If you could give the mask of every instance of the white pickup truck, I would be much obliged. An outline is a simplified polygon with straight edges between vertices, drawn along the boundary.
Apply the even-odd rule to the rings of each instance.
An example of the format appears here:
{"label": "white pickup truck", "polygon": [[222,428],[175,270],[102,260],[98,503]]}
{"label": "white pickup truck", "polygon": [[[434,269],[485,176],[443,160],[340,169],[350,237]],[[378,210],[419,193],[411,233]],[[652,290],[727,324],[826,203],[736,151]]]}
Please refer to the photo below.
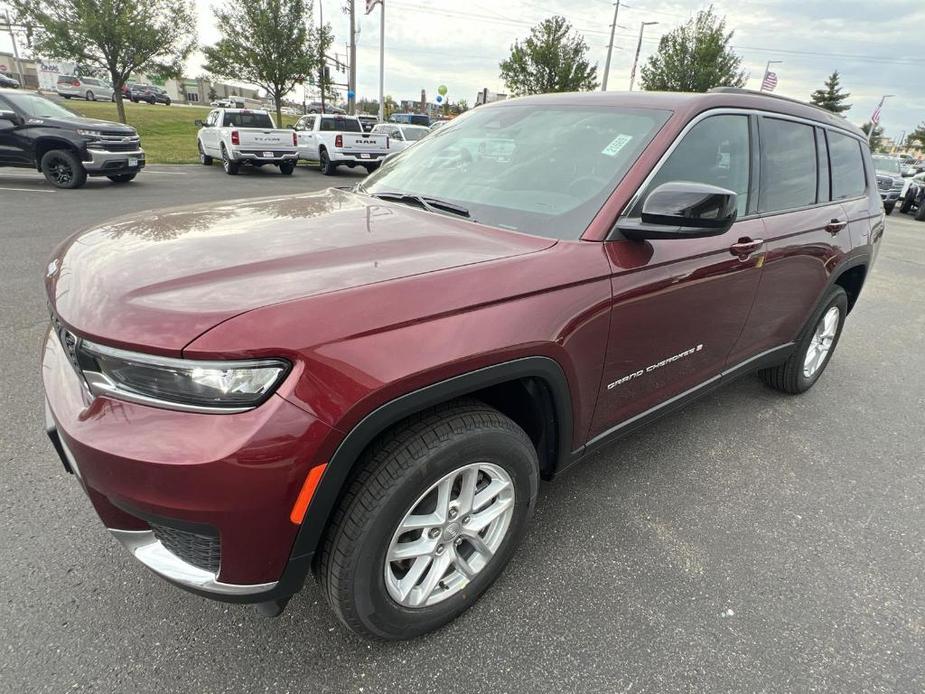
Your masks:
{"label": "white pickup truck", "polygon": [[242,109],[216,108],[211,111],[205,121],[195,121],[200,128],[197,138],[200,162],[204,165],[211,165],[214,158],[220,159],[226,174],[236,175],[243,164],[258,167],[268,164],[276,165],[284,175],[292,175],[299,157],[297,136],[292,130],[276,129],[271,116],[267,111]]}
{"label": "white pickup truck", "polygon": [[322,173],[326,175],[334,174],[338,165],[346,165],[350,167],[363,166],[370,173],[379,167],[381,161],[390,153],[388,136],[364,132],[362,125],[356,117],[332,114],[310,114],[302,117],[293,127],[298,139],[299,158],[319,163]]}

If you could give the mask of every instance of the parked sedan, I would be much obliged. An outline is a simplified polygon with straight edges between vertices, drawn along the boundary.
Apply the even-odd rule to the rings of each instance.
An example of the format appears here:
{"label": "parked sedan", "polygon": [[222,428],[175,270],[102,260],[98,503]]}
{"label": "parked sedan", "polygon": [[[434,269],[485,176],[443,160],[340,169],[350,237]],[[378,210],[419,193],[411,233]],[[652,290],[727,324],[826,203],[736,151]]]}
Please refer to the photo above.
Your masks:
{"label": "parked sedan", "polygon": [[133,102],[137,103],[142,101],[150,104],[162,103],[169,106],[171,102],[169,95],[161,88],[153,85],[139,84],[132,84],[129,90],[129,97]]}
{"label": "parked sedan", "polygon": [[390,140],[389,149],[395,152],[403,151],[417,142],[422,139],[431,132],[429,128],[424,126],[387,124],[378,124],[372,130],[373,133],[385,134],[389,136]]}
{"label": "parked sedan", "polygon": [[95,101],[99,100],[110,101],[114,99],[114,89],[109,83],[102,80],[90,77],[81,77],[65,75],[60,75],[57,80],[55,89],[57,94],[67,99],[74,98],[80,98],[89,101]]}
{"label": "parked sedan", "polygon": [[0,73],[0,88],[10,88],[15,89],[21,86],[18,80],[15,79],[6,74]]}

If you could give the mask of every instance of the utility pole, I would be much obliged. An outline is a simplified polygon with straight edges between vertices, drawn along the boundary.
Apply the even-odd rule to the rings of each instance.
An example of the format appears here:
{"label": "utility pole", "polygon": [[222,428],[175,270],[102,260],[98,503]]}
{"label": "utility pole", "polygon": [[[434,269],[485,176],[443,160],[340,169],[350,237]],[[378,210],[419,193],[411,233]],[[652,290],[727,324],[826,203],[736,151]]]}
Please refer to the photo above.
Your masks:
{"label": "utility pole", "polygon": [[607,91],[608,80],[611,64],[615,32],[617,21],[618,13],[620,6],[620,0],[615,3],[615,10],[608,49],[602,83],[601,91]]}
{"label": "utility pole", "polygon": [[[322,51],[319,69],[319,81],[321,96],[320,95],[321,107],[321,112],[325,113],[325,89],[326,91],[325,79],[326,57]],[[322,37],[324,33],[323,12],[323,0],[318,0],[319,12],[319,20],[320,34]]]}
{"label": "utility pole", "polygon": [[18,50],[18,48],[10,17],[8,11],[4,11],[4,17],[12,44],[12,48],[18,72],[19,81],[22,87],[26,87],[25,80],[25,76]]}
{"label": "utility pole", "polygon": [[641,22],[639,36],[633,65],[630,78],[629,91],[632,91],[634,83],[641,47],[644,29],[646,26],[659,24],[655,21],[651,21],[649,22]]}
{"label": "utility pole", "polygon": [[356,23],[355,0],[349,0],[350,36],[350,46],[348,90],[348,113],[355,116],[356,88]]}
{"label": "utility pole", "polygon": [[385,119],[384,90],[384,70],[385,18],[385,11],[384,0],[382,0],[380,3],[380,57],[379,92],[379,121],[384,123]]}

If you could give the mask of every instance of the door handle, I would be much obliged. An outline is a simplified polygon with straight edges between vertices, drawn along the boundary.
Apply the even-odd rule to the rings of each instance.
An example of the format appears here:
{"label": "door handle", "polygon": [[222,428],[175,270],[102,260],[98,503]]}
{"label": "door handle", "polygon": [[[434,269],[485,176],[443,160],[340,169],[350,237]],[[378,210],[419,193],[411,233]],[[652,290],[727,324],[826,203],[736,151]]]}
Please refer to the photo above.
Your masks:
{"label": "door handle", "polygon": [[825,227],[825,230],[829,233],[833,235],[837,234],[847,226],[847,221],[840,220],[836,218],[831,220]]}
{"label": "door handle", "polygon": [[738,256],[740,260],[745,260],[753,253],[761,248],[764,243],[762,239],[757,239],[753,240],[747,237],[741,239],[732,245],[729,250],[733,255]]}

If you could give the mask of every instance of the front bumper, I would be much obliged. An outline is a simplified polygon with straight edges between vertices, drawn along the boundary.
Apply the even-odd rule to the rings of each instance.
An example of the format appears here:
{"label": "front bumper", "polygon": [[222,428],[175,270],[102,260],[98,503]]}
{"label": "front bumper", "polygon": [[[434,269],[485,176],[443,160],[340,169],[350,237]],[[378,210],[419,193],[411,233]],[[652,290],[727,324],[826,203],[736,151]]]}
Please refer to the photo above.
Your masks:
{"label": "front bumper", "polygon": [[[218,599],[241,602],[259,602],[277,597],[282,587],[277,584],[287,567],[298,528],[288,516],[329,428],[283,398],[275,395],[256,409],[238,414],[207,415],[177,412],[101,397],[91,398],[53,331],[48,334],[43,355],[43,379],[46,396],[46,429],[66,468],[75,474],[107,529],[143,564],[163,578],[187,590]],[[221,552],[216,571],[172,550],[161,533],[165,525],[175,528],[209,528]],[[286,591],[290,594],[300,586],[287,582]]]}
{"label": "front bumper", "polygon": [[883,202],[895,202],[899,200],[901,191],[892,190],[890,191],[880,191],[880,197]]}
{"label": "front bumper", "polygon": [[126,152],[115,152],[88,148],[87,153],[90,159],[83,162],[84,167],[89,175],[114,175],[137,172],[145,167],[145,152],[139,148],[138,150]]}

